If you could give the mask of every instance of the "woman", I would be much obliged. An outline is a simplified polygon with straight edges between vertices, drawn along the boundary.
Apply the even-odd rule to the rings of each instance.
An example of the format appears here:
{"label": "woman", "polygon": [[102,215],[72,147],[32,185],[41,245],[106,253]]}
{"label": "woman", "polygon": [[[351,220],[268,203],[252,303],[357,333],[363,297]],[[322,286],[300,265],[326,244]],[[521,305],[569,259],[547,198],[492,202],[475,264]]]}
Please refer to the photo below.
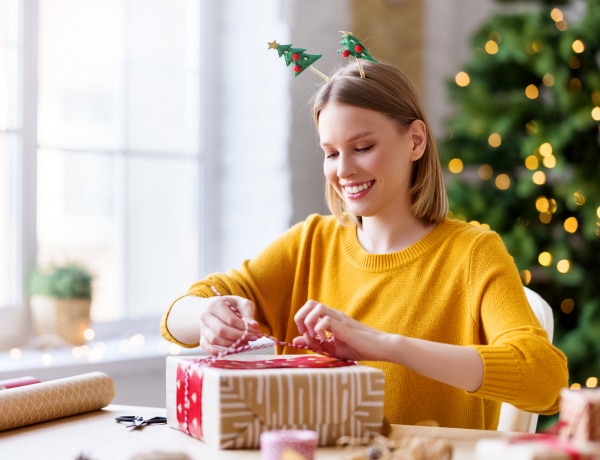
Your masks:
{"label": "woman", "polygon": [[[166,338],[186,346],[198,346],[212,355],[238,341],[247,327],[246,341],[260,337],[263,332],[283,341],[383,369],[386,375],[385,415],[391,423],[414,424],[431,419],[446,427],[496,429],[501,402],[506,401],[524,410],[545,414],[558,412],[559,390],[567,385],[566,356],[551,344],[527,302],[517,269],[497,233],[447,218],[447,200],[437,148],[416,89],[402,72],[391,65],[364,61],[364,79],[355,63],[339,70],[316,94],[313,109],[324,157],[328,204],[333,216],[313,215],[289,229],[254,259],[225,274],[214,274],[194,284],[186,295],[176,300],[165,314],[161,327]],[[283,352],[295,353],[294,347],[284,347]]]}

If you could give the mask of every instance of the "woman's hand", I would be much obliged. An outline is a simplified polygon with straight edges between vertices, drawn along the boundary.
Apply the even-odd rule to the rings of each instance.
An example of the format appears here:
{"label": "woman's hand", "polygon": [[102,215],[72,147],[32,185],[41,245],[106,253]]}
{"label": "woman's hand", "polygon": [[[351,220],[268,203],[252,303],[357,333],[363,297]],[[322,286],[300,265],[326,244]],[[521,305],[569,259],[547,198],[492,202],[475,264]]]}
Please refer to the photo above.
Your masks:
{"label": "woman's hand", "polygon": [[167,328],[173,337],[183,343],[192,345],[200,343],[200,347],[209,354],[215,355],[239,341],[239,345],[243,345],[262,336],[258,324],[254,319],[255,305],[248,300],[237,296],[220,296],[205,298],[191,295],[187,295],[176,301],[172,307],[167,318]]}
{"label": "woman's hand", "polygon": [[255,305],[250,301],[238,296],[218,296],[206,299],[206,306],[200,311],[199,319],[200,347],[209,354],[215,355],[237,343],[237,345],[244,345],[251,341],[256,340],[263,335],[254,317]]}
{"label": "woman's hand", "polygon": [[385,355],[385,350],[381,350],[387,334],[369,327],[358,321],[338,311],[310,299],[295,315],[294,319],[302,336],[294,338],[294,345],[305,346],[314,351],[327,354],[339,358],[353,360],[381,360]]}

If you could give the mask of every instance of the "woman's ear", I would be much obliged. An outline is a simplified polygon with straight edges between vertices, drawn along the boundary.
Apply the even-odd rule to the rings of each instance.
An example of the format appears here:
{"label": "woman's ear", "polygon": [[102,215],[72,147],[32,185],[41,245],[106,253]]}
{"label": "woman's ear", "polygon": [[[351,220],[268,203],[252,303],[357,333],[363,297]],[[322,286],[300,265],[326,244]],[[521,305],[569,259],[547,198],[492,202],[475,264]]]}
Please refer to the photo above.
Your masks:
{"label": "woman's ear", "polygon": [[409,132],[411,144],[411,159],[415,161],[421,158],[425,151],[427,143],[427,136],[426,127],[425,123],[421,120],[414,120],[409,126]]}

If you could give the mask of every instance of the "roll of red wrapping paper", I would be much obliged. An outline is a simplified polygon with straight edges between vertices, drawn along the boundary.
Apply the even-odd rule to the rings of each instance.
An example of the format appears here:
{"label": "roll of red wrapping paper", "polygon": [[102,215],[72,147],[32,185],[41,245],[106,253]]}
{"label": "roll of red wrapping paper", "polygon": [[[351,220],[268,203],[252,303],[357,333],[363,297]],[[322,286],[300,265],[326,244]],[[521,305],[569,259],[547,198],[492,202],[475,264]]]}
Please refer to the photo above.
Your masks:
{"label": "roll of red wrapping paper", "polygon": [[316,431],[306,430],[276,430],[263,432],[260,437],[260,460],[280,460],[284,459],[295,460],[314,460],[318,439],[318,435]]}
{"label": "roll of red wrapping paper", "polygon": [[31,376],[22,377],[0,381],[0,390],[4,390],[38,383],[41,383],[41,381]]}
{"label": "roll of red wrapping paper", "polygon": [[109,376],[101,372],[91,372],[70,377],[42,382],[32,385],[22,386],[0,391],[0,431],[25,426],[100,409],[108,405],[113,400],[115,393],[114,382]]}

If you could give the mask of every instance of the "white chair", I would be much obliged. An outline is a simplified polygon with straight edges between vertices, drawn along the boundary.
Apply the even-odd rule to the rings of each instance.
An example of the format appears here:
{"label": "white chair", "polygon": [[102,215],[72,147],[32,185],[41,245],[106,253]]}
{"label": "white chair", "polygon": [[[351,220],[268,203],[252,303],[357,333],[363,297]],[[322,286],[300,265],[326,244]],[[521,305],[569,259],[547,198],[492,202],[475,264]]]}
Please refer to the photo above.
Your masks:
{"label": "white chair", "polygon": [[[508,403],[502,403],[498,427],[498,431],[526,432],[535,433],[538,419],[538,414],[528,412],[520,410]],[[529,288],[525,287],[525,293],[531,307],[543,328],[547,331],[549,340],[552,341],[553,337],[554,324],[553,313],[549,304],[537,293]]]}

